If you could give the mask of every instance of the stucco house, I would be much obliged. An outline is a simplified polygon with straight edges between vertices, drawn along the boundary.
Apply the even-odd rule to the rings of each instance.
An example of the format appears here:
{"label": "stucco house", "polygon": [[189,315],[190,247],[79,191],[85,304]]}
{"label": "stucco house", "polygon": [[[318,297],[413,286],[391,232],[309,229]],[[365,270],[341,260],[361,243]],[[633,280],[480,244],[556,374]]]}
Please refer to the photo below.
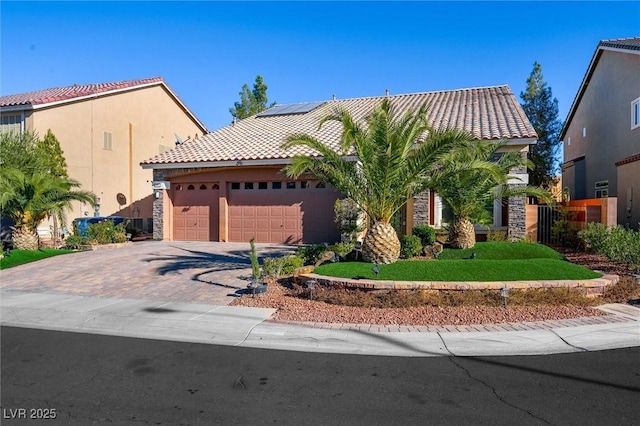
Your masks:
{"label": "stucco house", "polygon": [[[342,131],[340,123],[328,122],[319,130],[319,121],[335,107],[346,108],[358,120],[366,116],[384,97],[379,96],[279,105],[178,146],[141,163],[143,169],[152,170],[157,193],[154,202],[154,238],[173,240],[247,241],[254,236],[257,242],[284,243],[307,243],[332,242],[340,239],[334,220],[334,202],[341,195],[329,186],[309,178],[289,179],[279,172],[295,154],[318,155],[301,146],[285,151],[280,148],[288,135],[301,132],[313,135],[331,147],[338,148]],[[479,140],[508,139],[505,150],[516,150],[525,155],[530,145],[536,143],[537,134],[508,86],[496,86],[387,96],[399,111],[404,111],[425,103],[429,104],[428,121],[437,128],[455,128],[469,131]],[[443,219],[443,207],[437,195],[426,192],[408,202],[401,219],[401,224],[405,232],[418,224],[440,225]],[[516,237],[525,234],[525,197],[514,199],[504,209],[498,202],[494,211],[494,226],[508,230]],[[528,183],[527,170],[513,170],[522,179],[516,183]]]}
{"label": "stucco house", "polygon": [[640,37],[604,40],[599,43],[591,60],[560,135],[564,149],[564,161],[562,165],[562,177],[563,185],[571,200],[617,197],[617,223],[626,226],[637,229],[640,221]]}
{"label": "stucco house", "polygon": [[[72,211],[68,213],[68,220],[78,217],[100,215],[119,215],[132,218],[138,228],[147,231],[152,231],[152,171],[139,168],[140,162],[174,147],[177,135],[183,140],[207,133],[207,129],[170,88],[161,77],[107,83],[78,85],[46,89],[27,93],[0,96],[0,131],[35,132],[43,138],[49,128],[59,141],[67,163],[69,176],[81,183],[82,189],[93,191],[99,198],[100,205],[97,211],[87,205],[74,204]],[[44,238],[49,235],[49,226],[45,224],[38,230]]]}

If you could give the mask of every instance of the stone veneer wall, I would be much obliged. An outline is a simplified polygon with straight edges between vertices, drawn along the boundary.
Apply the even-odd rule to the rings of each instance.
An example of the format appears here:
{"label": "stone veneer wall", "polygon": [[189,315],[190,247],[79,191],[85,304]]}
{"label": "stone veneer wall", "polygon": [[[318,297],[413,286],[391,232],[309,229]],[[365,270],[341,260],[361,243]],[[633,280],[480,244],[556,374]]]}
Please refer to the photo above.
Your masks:
{"label": "stone veneer wall", "polygon": [[[526,196],[510,197],[509,199],[508,210],[508,233],[511,239],[523,239],[526,235]],[[517,167],[511,170],[511,173],[516,174],[527,174],[527,168],[523,166],[524,167]],[[509,186],[511,187],[525,187],[528,185],[524,184],[515,184]],[[526,152],[522,154],[526,157]]]}
{"label": "stone veneer wall", "polygon": [[419,194],[414,198],[413,221],[414,226],[419,225],[429,225],[429,192],[428,190]]}
{"label": "stone veneer wall", "polygon": [[[163,224],[164,207],[163,196],[153,199],[153,236],[154,240],[163,240]],[[182,168],[178,169],[153,169],[153,181],[162,181],[173,175],[210,170],[205,168]]]}

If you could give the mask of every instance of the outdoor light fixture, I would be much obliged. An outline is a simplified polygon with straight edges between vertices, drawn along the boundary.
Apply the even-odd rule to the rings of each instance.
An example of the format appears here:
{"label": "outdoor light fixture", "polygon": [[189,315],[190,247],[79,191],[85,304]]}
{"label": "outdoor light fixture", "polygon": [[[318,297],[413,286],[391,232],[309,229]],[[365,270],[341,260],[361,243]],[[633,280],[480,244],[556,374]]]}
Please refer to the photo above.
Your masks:
{"label": "outdoor light fixture", "polygon": [[310,301],[311,300],[313,299],[313,291],[316,286],[319,283],[315,280],[308,280],[305,282],[305,286],[309,289],[309,293],[308,297]]}
{"label": "outdoor light fixture", "polygon": [[375,274],[376,275],[376,279],[378,279],[379,271],[380,273],[380,268],[378,264],[374,264],[374,268],[373,266],[372,270]]}
{"label": "outdoor light fixture", "polygon": [[506,310],[507,306],[507,300],[509,296],[509,289],[506,285],[502,287],[500,291],[500,295],[502,296],[504,301],[504,306]]}

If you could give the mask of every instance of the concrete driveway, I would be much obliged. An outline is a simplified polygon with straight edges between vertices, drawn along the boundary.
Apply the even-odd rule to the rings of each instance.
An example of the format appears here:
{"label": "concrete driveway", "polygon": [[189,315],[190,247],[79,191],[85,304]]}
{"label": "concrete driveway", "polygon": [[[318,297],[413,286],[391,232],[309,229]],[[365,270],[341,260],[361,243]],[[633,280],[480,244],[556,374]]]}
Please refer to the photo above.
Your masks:
{"label": "concrete driveway", "polygon": [[[78,295],[196,303],[226,305],[232,301],[237,291],[246,288],[251,272],[248,243],[186,242],[147,241],[134,243],[125,247],[76,253],[58,256],[0,271],[0,288],[7,290],[72,293]],[[267,244],[256,244],[259,258],[295,252],[295,247]]]}

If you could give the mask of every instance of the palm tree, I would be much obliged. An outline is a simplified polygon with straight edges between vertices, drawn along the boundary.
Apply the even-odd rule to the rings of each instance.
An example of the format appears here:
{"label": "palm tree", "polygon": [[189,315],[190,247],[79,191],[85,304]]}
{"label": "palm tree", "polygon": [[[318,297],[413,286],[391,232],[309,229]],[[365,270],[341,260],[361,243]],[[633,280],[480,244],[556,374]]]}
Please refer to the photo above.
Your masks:
{"label": "palm tree", "polygon": [[86,202],[94,206],[96,202],[94,194],[88,191],[73,190],[81,185],[76,181],[68,178],[55,176],[46,172],[36,171],[32,173],[26,173],[17,169],[9,168],[3,170],[0,180],[0,207],[3,213],[14,221],[13,232],[13,244],[16,249],[35,250],[39,245],[39,239],[36,229],[39,223],[52,215],[56,216],[62,224],[65,220],[65,210],[71,207],[71,201],[78,201]]}
{"label": "palm tree", "polygon": [[[336,151],[328,147],[321,141],[307,134],[294,134],[289,137],[282,148],[287,149],[298,146],[305,146],[319,153],[318,157],[299,155],[294,157],[291,164],[283,169],[288,176],[296,178],[306,173],[328,183],[356,203],[368,216],[369,224],[363,245],[363,260],[377,263],[392,263],[398,259],[400,250],[399,239],[390,221],[393,215],[404,206],[407,201],[427,188],[430,173],[441,166],[442,159],[452,150],[465,146],[469,143],[468,135],[454,130],[436,131],[426,123],[426,106],[400,114],[396,112],[388,99],[384,99],[365,119],[365,124],[356,122],[348,110],[338,108],[321,120],[319,128],[329,121],[339,121],[343,126],[340,150]],[[358,161],[348,158],[354,155]]]}
{"label": "palm tree", "polygon": [[[517,184],[509,187],[508,182],[516,179],[508,174],[516,167],[531,167],[532,163],[519,152],[512,152],[498,153],[507,141],[496,142],[477,142],[473,149],[452,152],[445,163],[445,167],[437,173],[431,176],[431,186],[451,209],[454,216],[454,220],[449,229],[449,242],[453,248],[472,248],[475,244],[475,234],[474,223],[485,224],[493,219],[486,208],[495,200],[503,200],[511,197],[529,195],[540,197],[546,200],[550,200],[550,194],[541,188]],[[469,169],[462,169],[456,164],[467,164],[475,159],[478,163],[484,163],[484,167],[477,167]],[[459,172],[453,173],[447,172],[446,168],[454,168]]]}

